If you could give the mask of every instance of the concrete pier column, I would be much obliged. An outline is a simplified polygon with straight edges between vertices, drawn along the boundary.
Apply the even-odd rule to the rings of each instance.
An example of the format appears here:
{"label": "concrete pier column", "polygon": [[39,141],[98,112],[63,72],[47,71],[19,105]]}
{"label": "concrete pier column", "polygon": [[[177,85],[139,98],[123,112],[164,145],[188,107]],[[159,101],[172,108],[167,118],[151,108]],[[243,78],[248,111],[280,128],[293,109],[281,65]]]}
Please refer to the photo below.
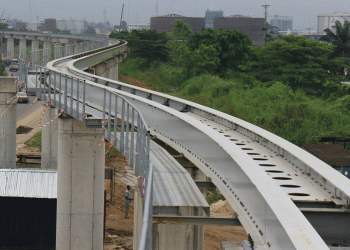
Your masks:
{"label": "concrete pier column", "polygon": [[22,59],[26,59],[27,58],[26,45],[26,41],[28,40],[24,39],[20,39],[19,48],[19,57],[20,55]]}
{"label": "concrete pier column", "polygon": [[57,191],[57,223],[56,250],[64,250],[68,249],[73,250],[79,249],[83,250],[88,249],[99,250],[103,250],[103,220],[104,208],[103,204],[104,196],[104,167],[105,163],[104,156],[104,142],[98,150],[97,147],[104,133],[101,128],[97,129],[86,128],[83,123],[72,118],[60,118],[58,122],[58,180]]}
{"label": "concrete pier column", "polygon": [[109,77],[110,79],[118,81],[118,62],[117,64],[109,69],[110,73],[109,71]]}
{"label": "concrete pier column", "polygon": [[51,42],[45,42],[43,43],[44,55],[44,62],[47,62],[51,60]]}
{"label": "concrete pier column", "polygon": [[143,203],[142,192],[140,187],[138,186],[135,187],[134,198],[134,221],[133,240],[133,247],[134,249],[138,249],[139,244],[141,237],[141,233],[143,218],[143,210],[144,208]]}
{"label": "concrete pier column", "polygon": [[62,57],[62,43],[55,43],[54,46],[54,55],[55,59],[57,59],[61,57]]}
{"label": "concrete pier column", "polygon": [[8,38],[7,41],[7,57],[10,58],[14,58],[14,38]]}
{"label": "concrete pier column", "polygon": [[[46,169],[57,169],[58,155],[58,121],[57,119],[51,123],[43,128],[42,127],[42,132],[41,163],[41,168]],[[43,125],[47,123],[56,117],[59,111],[55,108],[49,106],[46,111],[43,118],[42,123]]]}
{"label": "concrete pier column", "polygon": [[16,168],[16,133],[17,111],[17,106],[15,102],[9,109],[10,104],[15,100],[14,97],[17,93],[16,78],[14,77],[0,77],[0,116],[3,115],[0,119],[0,168]]}
{"label": "concrete pier column", "polygon": [[68,56],[73,55],[74,51],[74,45],[70,44],[65,44],[65,53],[66,51],[65,56]]}
{"label": "concrete pier column", "polygon": [[32,40],[31,43],[31,58],[30,58],[33,63],[38,63],[39,61],[39,55],[38,57],[39,53],[38,52],[34,52],[34,51],[38,51],[39,49],[39,41],[37,40]]}

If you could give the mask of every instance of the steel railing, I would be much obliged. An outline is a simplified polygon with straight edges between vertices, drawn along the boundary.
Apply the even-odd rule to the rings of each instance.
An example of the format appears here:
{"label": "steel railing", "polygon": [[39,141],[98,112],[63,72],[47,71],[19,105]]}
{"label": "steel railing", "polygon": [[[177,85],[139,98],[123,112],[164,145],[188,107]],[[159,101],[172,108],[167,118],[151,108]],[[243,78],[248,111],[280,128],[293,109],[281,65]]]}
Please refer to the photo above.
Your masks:
{"label": "steel railing", "polygon": [[[152,249],[153,184],[153,168],[150,162],[150,130],[141,114],[139,110],[135,107],[123,97],[106,87],[94,84],[90,81],[54,70],[50,70],[44,66],[50,59],[47,52],[43,50],[29,52],[28,60],[23,60],[20,55],[19,70],[19,79],[28,87],[28,74],[29,68],[35,68],[35,94],[41,100],[45,101],[50,105],[62,110],[74,118],[83,122],[88,126],[100,126],[104,128],[105,134],[105,138],[109,141],[123,154],[130,165],[135,171],[136,176],[141,176],[145,178],[145,189],[143,217],[143,223],[140,242],[138,249]],[[72,51],[81,53],[108,45],[108,41],[104,40],[78,45],[78,49]],[[57,47],[57,57],[63,57],[68,56],[66,50],[64,54],[62,48]],[[89,112],[94,112],[96,116],[100,116],[96,124],[96,119],[91,118]],[[142,188],[141,180],[138,184]]]}

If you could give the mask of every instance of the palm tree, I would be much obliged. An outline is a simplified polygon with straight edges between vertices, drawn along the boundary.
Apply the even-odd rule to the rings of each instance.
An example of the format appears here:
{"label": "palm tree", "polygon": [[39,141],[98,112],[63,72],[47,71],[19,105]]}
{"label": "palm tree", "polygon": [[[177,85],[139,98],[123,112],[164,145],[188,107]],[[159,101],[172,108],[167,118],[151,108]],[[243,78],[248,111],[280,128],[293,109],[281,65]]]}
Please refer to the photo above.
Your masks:
{"label": "palm tree", "polygon": [[329,55],[329,59],[332,59],[336,57],[350,57],[350,22],[346,21],[345,21],[343,25],[340,21],[336,21],[335,25],[333,30],[328,28],[324,30],[327,34],[320,39],[322,41],[328,42],[335,46],[332,53]]}

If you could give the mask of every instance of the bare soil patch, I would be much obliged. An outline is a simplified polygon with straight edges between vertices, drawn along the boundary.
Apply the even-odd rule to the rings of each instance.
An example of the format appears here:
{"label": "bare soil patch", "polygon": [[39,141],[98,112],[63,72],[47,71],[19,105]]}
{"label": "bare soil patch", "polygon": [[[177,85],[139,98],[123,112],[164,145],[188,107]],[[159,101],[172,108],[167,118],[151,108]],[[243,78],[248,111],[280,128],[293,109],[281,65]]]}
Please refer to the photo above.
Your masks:
{"label": "bare soil patch", "polygon": [[144,88],[156,91],[155,89],[147,85],[146,85],[142,82],[138,80],[128,77],[121,75],[119,75],[119,77],[123,78],[119,80],[123,81],[121,80],[123,79],[129,82],[133,85]]}
{"label": "bare soil patch", "polygon": [[20,125],[21,126],[17,127],[16,132],[16,134],[26,134],[33,130],[33,128]]}

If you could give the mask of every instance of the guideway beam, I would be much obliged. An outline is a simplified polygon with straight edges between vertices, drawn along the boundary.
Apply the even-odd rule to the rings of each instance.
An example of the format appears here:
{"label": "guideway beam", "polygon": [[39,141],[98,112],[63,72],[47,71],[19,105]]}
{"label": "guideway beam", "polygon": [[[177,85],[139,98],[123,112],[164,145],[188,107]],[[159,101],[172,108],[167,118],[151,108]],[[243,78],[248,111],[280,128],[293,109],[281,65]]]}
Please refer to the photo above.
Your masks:
{"label": "guideway beam", "polygon": [[103,250],[103,222],[104,208],[103,204],[104,194],[104,167],[105,163],[104,156],[104,141],[99,149],[96,149],[105,133],[102,128],[96,129],[86,128],[82,122],[72,118],[63,116],[58,122],[58,158],[57,213],[57,227],[56,250],[63,250],[86,249]]}

